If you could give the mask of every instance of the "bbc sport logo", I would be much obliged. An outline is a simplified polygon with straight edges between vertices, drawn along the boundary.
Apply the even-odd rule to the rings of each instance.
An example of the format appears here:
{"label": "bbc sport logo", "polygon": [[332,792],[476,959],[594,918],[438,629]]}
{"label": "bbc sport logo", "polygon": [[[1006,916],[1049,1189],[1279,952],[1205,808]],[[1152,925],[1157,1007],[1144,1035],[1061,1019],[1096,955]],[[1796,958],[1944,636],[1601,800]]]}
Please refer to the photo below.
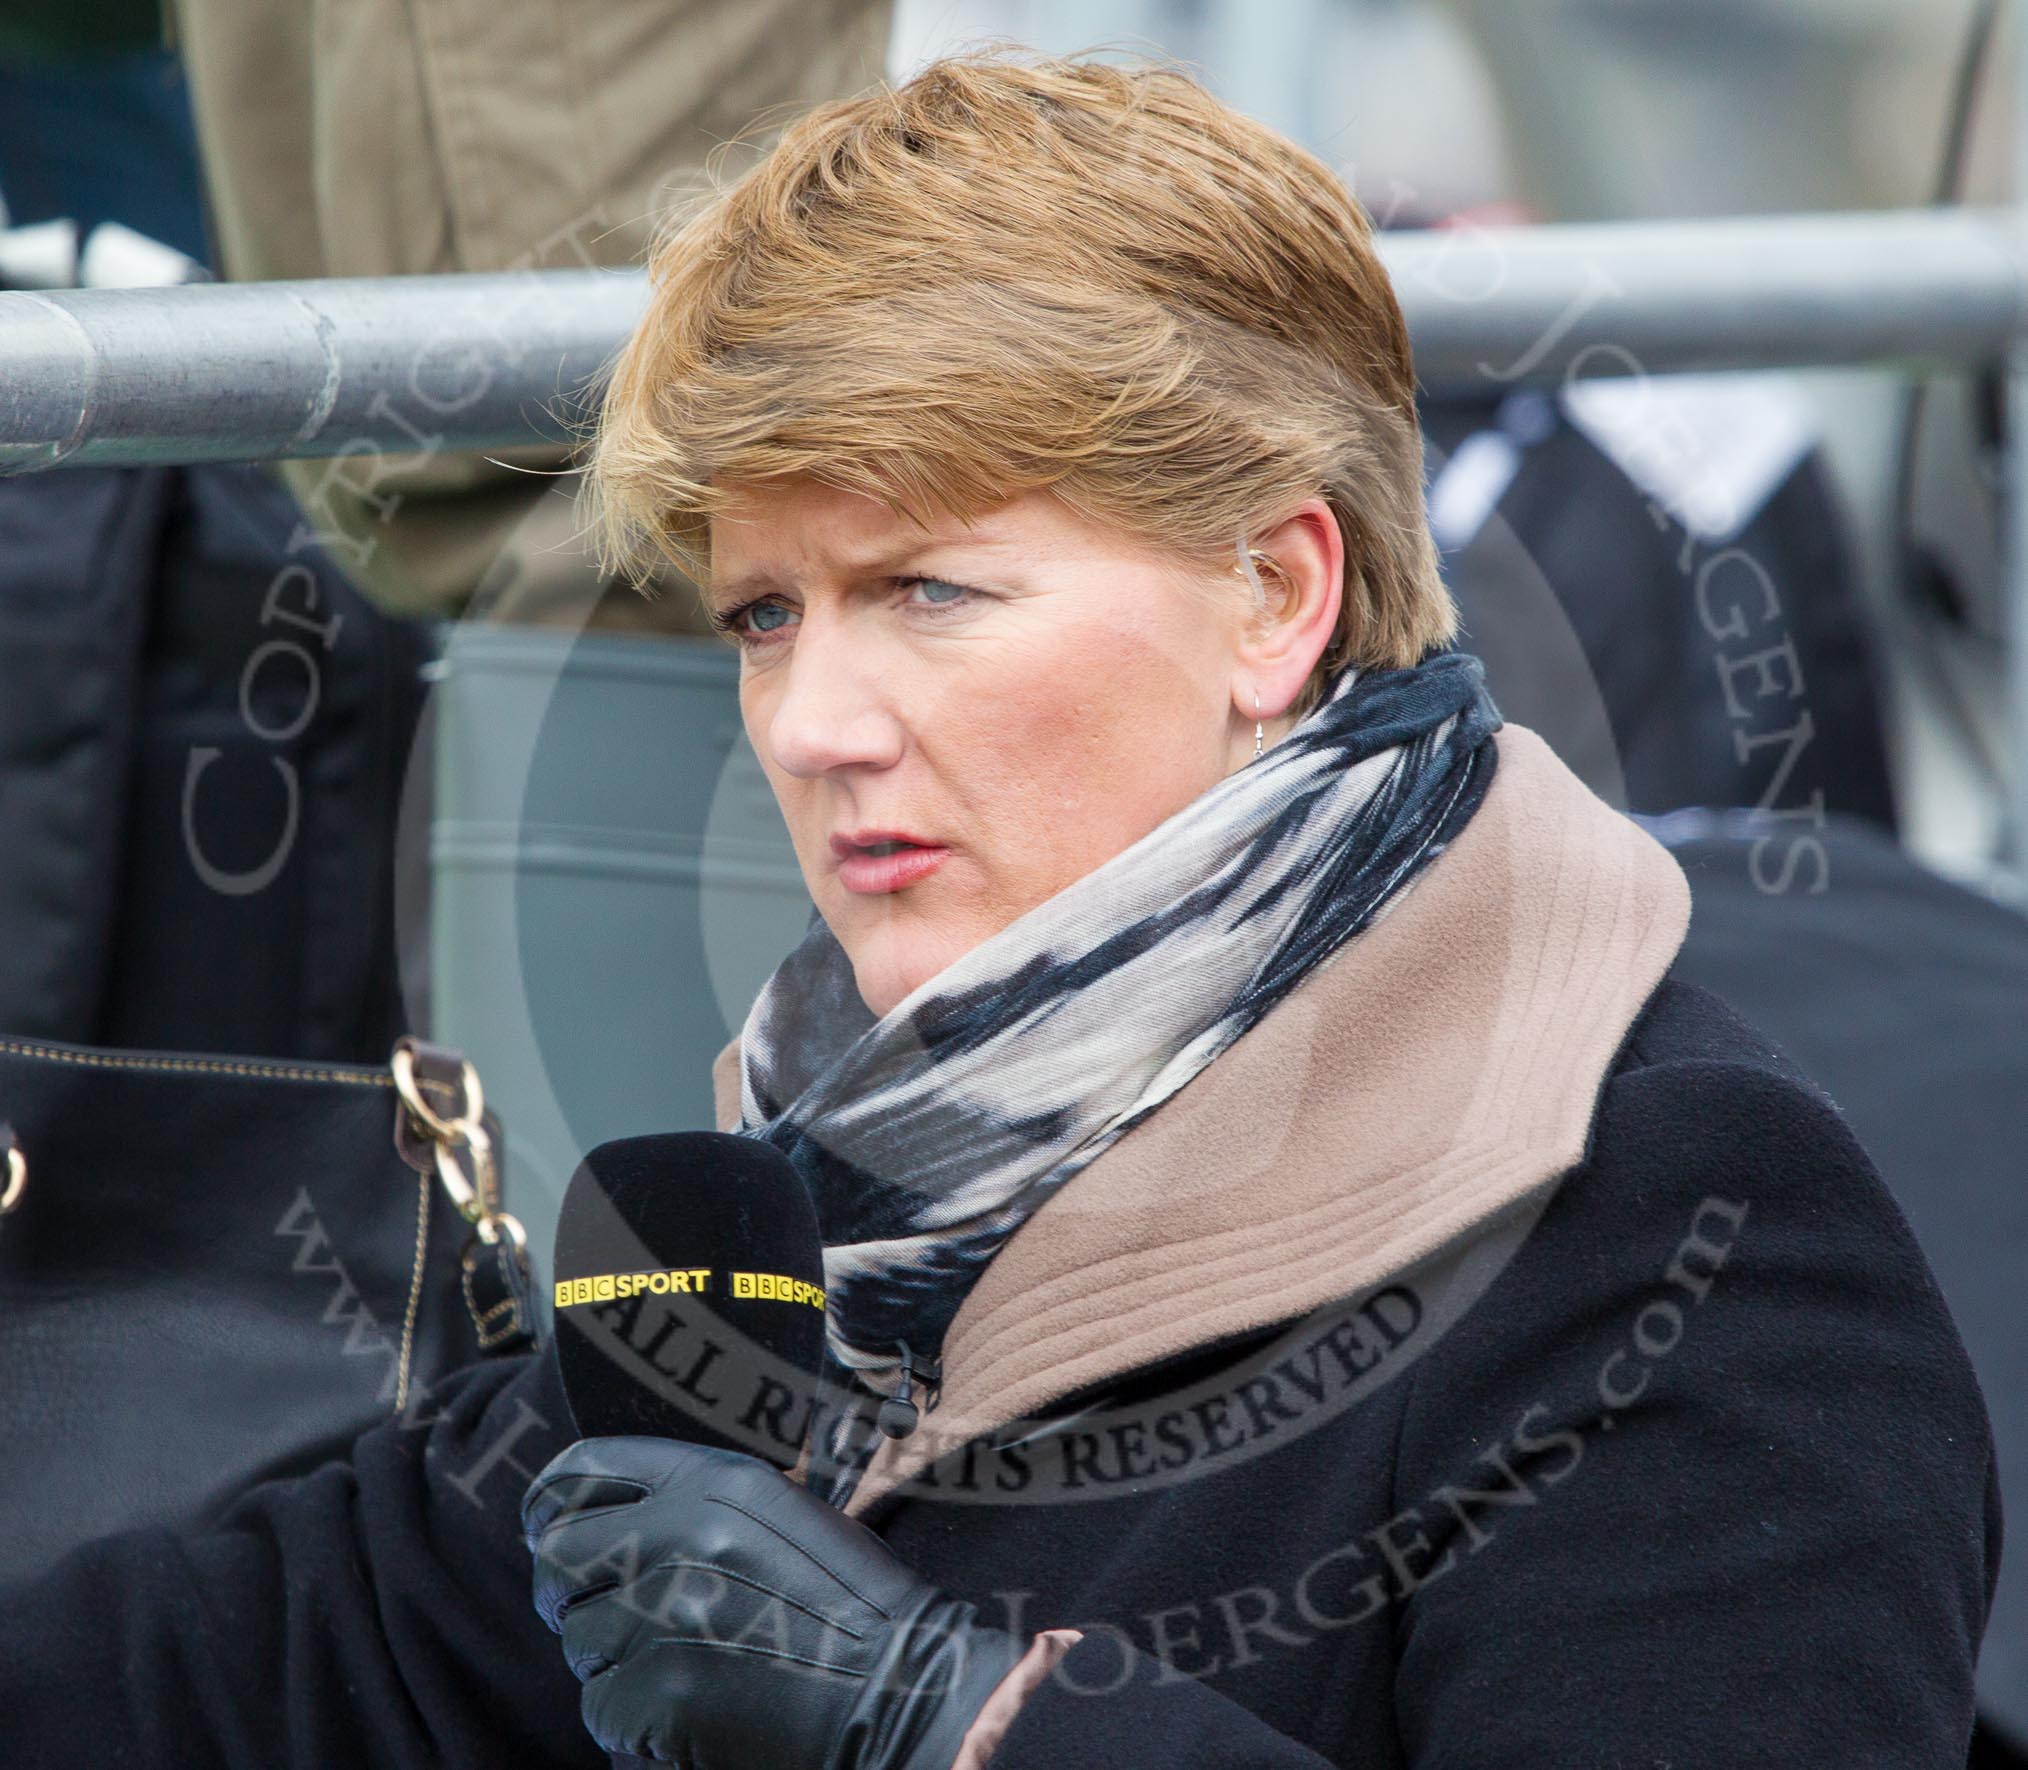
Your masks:
{"label": "bbc sport logo", "polygon": [[[645,1295],[703,1295],[722,1294],[713,1284],[713,1268],[674,1268],[587,1276],[555,1282],[554,1301],[557,1308],[622,1301]],[[826,1307],[823,1287],[784,1275],[760,1272],[730,1271],[723,1291],[736,1300],[779,1301],[806,1305],[821,1311]]]}

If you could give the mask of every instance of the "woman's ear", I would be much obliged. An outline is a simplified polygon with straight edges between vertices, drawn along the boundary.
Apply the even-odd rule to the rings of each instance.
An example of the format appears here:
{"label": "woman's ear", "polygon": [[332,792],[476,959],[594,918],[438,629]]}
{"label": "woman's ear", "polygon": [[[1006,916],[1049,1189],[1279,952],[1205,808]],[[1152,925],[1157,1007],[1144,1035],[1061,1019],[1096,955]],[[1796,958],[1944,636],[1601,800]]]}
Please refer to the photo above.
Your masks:
{"label": "woman's ear", "polygon": [[1311,497],[1277,525],[1251,538],[1255,565],[1266,596],[1266,609],[1248,623],[1237,661],[1234,704],[1246,718],[1252,718],[1252,696],[1257,690],[1265,717],[1276,717],[1295,701],[1336,633],[1344,592],[1345,545],[1334,513],[1322,497]]}

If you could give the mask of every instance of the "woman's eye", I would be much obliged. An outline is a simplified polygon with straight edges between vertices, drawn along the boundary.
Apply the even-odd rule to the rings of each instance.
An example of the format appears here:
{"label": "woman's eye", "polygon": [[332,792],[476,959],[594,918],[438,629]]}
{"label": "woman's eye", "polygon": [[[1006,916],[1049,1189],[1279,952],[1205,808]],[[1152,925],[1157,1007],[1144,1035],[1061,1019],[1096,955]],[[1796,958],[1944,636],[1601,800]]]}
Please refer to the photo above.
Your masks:
{"label": "woman's eye", "polygon": [[[799,617],[796,610],[769,598],[753,600],[711,617],[713,627],[735,639],[743,647],[752,648],[767,641],[769,637],[793,626]],[[893,581],[909,598],[921,591],[922,601],[911,601],[909,606],[935,613],[966,608],[979,600],[980,593],[950,581],[924,577],[908,577]]]}
{"label": "woman's eye", "polygon": [[908,589],[923,591],[928,600],[920,605],[938,609],[959,606],[977,594],[967,587],[949,581],[926,577],[912,577],[900,581]]}
{"label": "woman's eye", "polygon": [[[719,632],[732,638],[742,647],[751,647],[762,634],[778,630],[794,612],[778,603],[762,599],[744,603],[710,617],[712,626]],[[759,617],[784,617],[781,621],[763,620]],[[748,626],[748,616],[755,617],[755,624]]]}

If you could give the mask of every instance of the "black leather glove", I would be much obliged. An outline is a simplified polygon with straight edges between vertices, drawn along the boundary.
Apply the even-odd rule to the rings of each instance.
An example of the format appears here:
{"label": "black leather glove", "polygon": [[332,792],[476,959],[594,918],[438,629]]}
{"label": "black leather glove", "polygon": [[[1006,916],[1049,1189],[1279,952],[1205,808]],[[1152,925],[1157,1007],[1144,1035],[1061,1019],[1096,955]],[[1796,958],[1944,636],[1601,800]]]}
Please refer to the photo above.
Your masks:
{"label": "black leather glove", "polygon": [[583,1720],[602,1748],[697,1770],[949,1770],[969,1725],[1029,1644],[977,1620],[974,1606],[948,1597],[906,1568],[873,1532],[816,1499],[764,1462],[736,1452],[640,1435],[586,1439],[564,1450],[534,1479],[523,1502],[522,1529],[535,1558],[534,1602],[581,1682]]}

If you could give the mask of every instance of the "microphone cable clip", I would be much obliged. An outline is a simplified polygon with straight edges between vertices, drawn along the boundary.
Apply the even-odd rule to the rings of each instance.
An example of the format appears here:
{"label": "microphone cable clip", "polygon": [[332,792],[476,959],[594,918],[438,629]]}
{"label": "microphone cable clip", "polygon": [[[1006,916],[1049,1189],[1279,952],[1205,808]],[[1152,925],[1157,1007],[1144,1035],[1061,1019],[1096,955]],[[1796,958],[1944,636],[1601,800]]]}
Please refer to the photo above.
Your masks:
{"label": "microphone cable clip", "polygon": [[[877,1428],[889,1439],[905,1439],[917,1429],[923,1412],[933,1410],[940,1395],[941,1383],[941,1359],[922,1358],[912,1352],[906,1343],[898,1342],[901,1371],[899,1385],[894,1395],[882,1400],[877,1413]],[[912,1396],[919,1380],[924,1392],[924,1402],[919,1408]]]}

